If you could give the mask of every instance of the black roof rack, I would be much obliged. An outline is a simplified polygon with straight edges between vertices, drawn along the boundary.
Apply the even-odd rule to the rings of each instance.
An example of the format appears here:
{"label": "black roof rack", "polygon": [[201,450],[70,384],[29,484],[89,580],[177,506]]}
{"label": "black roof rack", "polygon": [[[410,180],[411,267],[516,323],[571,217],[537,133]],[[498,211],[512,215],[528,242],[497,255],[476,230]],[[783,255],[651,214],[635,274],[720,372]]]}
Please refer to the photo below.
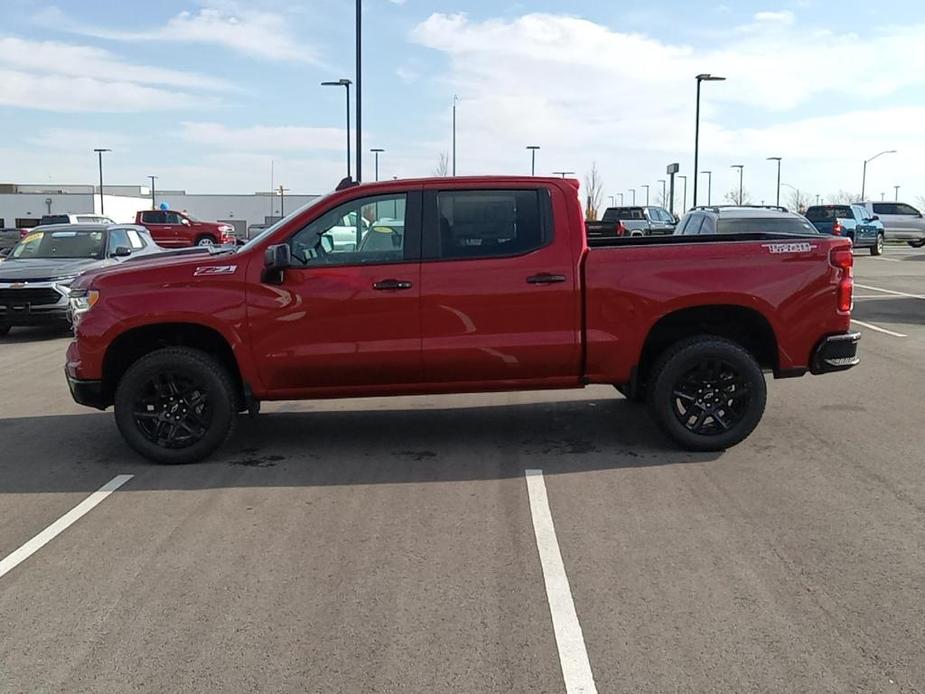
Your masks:
{"label": "black roof rack", "polygon": [[768,209],[778,210],[784,212],[789,212],[790,210],[784,206],[776,205],[766,205],[744,204],[740,205],[736,204],[732,204],[728,205],[719,205],[697,206],[690,208],[693,210],[709,210],[718,212],[722,209],[737,208]]}

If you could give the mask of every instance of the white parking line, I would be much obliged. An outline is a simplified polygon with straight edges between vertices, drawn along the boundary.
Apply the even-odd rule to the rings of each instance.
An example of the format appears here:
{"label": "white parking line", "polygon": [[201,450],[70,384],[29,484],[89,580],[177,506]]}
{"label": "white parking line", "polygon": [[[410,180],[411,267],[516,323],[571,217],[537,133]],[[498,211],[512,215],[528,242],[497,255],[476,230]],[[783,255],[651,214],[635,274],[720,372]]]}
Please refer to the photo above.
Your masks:
{"label": "white parking line", "polygon": [[871,324],[857,320],[852,318],[852,322],[866,328],[892,336],[900,338],[907,338],[907,335],[896,332]]}
{"label": "white parking line", "polygon": [[115,477],[68,512],[0,561],[0,578],[24,561],[90,511],[117,489],[134,477],[129,474],[124,474]]}
{"label": "white parking line", "polygon": [[868,285],[858,284],[856,282],[855,286],[861,288],[885,293],[910,298],[921,299],[925,299],[925,295],[921,295],[911,294],[899,291],[882,288]]}
{"label": "white parking line", "polygon": [[568,580],[562,559],[551,514],[542,470],[528,469],[525,474],[535,535],[543,573],[548,603],[552,619],[563,677],[567,694],[596,694],[596,689],[580,624],[578,620]]}

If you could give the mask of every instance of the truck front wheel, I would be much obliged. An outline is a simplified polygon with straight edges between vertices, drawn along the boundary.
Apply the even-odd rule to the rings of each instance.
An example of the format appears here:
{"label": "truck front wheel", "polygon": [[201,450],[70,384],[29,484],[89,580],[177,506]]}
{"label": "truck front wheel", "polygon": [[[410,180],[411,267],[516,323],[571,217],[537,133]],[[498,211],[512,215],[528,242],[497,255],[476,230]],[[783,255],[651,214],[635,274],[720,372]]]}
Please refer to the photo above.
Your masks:
{"label": "truck front wheel", "polygon": [[216,240],[212,236],[204,235],[197,238],[195,244],[197,246],[212,246],[216,245]]}
{"label": "truck front wheel", "polygon": [[649,391],[649,405],[653,416],[665,433],[686,449],[696,451],[719,451],[736,445],[749,436],[762,417],[766,402],[766,384],[761,368],[753,356],[736,343],[723,338],[703,335],[682,340],[662,354],[653,368]]}
{"label": "truck front wheel", "polygon": [[160,464],[184,464],[198,461],[206,457],[222,444],[230,434],[235,420],[236,392],[227,370],[209,354],[196,349],[172,347],[158,350],[141,358],[126,371],[116,390],[114,401],[116,424],[129,446],[145,458]]}

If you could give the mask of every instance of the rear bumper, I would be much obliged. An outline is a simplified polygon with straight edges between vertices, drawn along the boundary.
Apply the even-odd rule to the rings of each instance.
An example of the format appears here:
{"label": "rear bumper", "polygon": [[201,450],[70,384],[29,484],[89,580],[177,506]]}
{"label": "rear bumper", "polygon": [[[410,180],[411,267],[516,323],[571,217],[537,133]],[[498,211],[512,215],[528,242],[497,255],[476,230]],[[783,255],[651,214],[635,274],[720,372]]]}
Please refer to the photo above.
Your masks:
{"label": "rear bumper", "polygon": [[829,336],[823,339],[815,349],[810,370],[815,375],[846,370],[856,366],[860,360],[857,355],[858,345],[861,335],[857,332],[847,333]]}
{"label": "rear bumper", "polygon": [[104,392],[102,381],[94,380],[79,380],[72,377],[66,373],[68,386],[74,401],[81,405],[87,406],[102,410],[106,409],[110,403],[108,402]]}

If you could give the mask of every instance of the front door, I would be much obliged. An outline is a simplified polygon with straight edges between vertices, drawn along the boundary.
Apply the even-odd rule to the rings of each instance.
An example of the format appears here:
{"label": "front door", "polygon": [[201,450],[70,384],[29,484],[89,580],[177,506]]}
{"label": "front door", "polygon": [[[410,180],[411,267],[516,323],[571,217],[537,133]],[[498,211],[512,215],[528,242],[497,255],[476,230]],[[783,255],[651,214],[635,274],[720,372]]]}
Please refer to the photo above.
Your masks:
{"label": "front door", "polygon": [[148,230],[156,244],[162,247],[169,248],[173,248],[177,246],[176,235],[172,227],[167,224],[167,213],[161,210],[142,211],[142,223]]}
{"label": "front door", "polygon": [[[432,384],[485,384],[487,388],[505,383],[527,386],[576,384],[580,369],[579,329],[581,300],[576,269],[578,264],[569,243],[565,201],[560,192],[543,188],[499,189],[448,188],[424,192],[424,248],[421,269],[422,339],[425,379]],[[555,228],[553,215],[563,223]]]}
{"label": "front door", "polygon": [[[341,205],[308,224],[289,239],[294,265],[285,271],[282,285],[263,283],[249,286],[247,302],[250,339],[263,383],[280,396],[319,392],[350,394],[350,388],[401,386],[422,381],[420,321],[420,191],[364,197]],[[356,221],[357,246],[334,245],[331,230],[340,231],[347,216]]]}

